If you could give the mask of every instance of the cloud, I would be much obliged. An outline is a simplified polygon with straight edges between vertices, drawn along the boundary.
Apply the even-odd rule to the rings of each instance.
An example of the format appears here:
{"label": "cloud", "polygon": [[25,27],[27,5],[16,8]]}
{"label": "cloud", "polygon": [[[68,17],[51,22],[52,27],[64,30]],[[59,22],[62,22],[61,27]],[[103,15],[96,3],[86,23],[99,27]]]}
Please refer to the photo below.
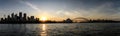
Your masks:
{"label": "cloud", "polygon": [[25,2],[27,5],[34,9],[38,11],[40,11],[40,9],[36,6],[28,2]]}
{"label": "cloud", "polygon": [[[118,13],[120,10],[114,7],[114,3],[110,2],[106,2],[106,3],[100,5],[90,9],[86,10],[82,12],[80,12],[80,13],[89,18],[100,19],[107,19],[105,18],[110,19],[114,19],[116,18],[111,16],[115,15],[113,16],[118,16],[119,18],[119,13]],[[79,11],[81,11],[80,9]],[[84,13],[85,12],[87,13]]]}
{"label": "cloud", "polygon": [[[82,5],[79,4],[76,4],[76,2],[73,2],[75,5],[72,4],[72,3],[69,3],[69,5],[66,5],[68,7],[62,8],[62,10],[58,10],[58,11],[52,11],[52,12],[48,11],[46,9],[49,9],[49,8],[46,8],[46,7],[42,7],[45,8],[45,10],[42,10],[38,8],[36,5],[32,4],[33,3],[27,2],[27,1],[21,1],[24,2],[24,4],[25,4],[29,6],[33,9],[37,10],[38,12],[40,11],[40,12],[42,11],[42,12],[47,12],[49,14],[53,15],[53,16],[60,16],[60,17],[85,17],[86,18],[87,17],[87,18],[99,19],[100,18],[100,19],[104,19],[104,18],[110,18],[111,16],[114,16],[115,17],[115,16],[118,16],[119,17],[118,15],[120,14],[118,13],[120,10],[115,7],[115,3],[111,1],[104,1],[103,2],[101,1],[100,3],[98,0],[97,2],[93,1],[90,0],[90,1],[83,1],[84,3],[81,3]],[[53,9],[53,8],[55,8],[55,7],[51,6],[51,7],[53,7],[53,8],[50,8],[50,10],[52,9],[55,10],[55,9]],[[58,7],[56,7],[56,9],[58,9]],[[65,4],[68,4],[67,2]],[[74,9],[77,9],[77,10],[74,10]],[[79,1],[82,2],[82,1]],[[55,4],[52,4],[55,5]],[[50,6],[47,6],[50,7]],[[47,4],[49,4],[47,3]],[[72,6],[70,7],[70,6]],[[78,6],[76,7],[76,6]],[[67,8],[65,9],[65,8]],[[112,18],[114,18],[112,17]],[[70,1],[69,1],[70,2]],[[44,5],[43,5],[44,6]],[[40,6],[41,7],[41,6]],[[60,7],[61,8],[61,7]],[[50,13],[49,13],[50,12]]]}
{"label": "cloud", "polygon": [[29,2],[25,1],[19,1],[19,2],[27,5],[33,9],[38,11],[39,12],[42,10],[40,9],[35,5]]}

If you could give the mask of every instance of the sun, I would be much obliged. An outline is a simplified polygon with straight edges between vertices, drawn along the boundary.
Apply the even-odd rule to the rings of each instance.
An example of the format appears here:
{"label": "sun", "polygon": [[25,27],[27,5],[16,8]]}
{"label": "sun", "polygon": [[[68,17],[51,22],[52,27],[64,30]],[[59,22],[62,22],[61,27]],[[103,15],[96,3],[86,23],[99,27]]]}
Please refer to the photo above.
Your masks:
{"label": "sun", "polygon": [[46,21],[47,19],[47,17],[41,17],[40,20],[42,21]]}

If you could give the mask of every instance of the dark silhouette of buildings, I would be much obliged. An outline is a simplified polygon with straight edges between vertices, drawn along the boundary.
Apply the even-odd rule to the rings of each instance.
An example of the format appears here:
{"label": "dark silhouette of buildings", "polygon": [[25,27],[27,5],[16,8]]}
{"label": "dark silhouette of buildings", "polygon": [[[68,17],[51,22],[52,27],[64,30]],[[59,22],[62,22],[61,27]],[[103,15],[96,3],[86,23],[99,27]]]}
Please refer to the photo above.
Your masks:
{"label": "dark silhouette of buildings", "polygon": [[7,17],[3,18],[1,18],[0,23],[39,23],[39,18],[34,18],[34,16],[28,17],[26,13],[23,14],[22,12],[19,12],[19,17],[18,14],[16,14],[12,13],[11,16],[9,14]]}
{"label": "dark silhouette of buildings", "polygon": [[68,19],[64,20],[64,23],[73,23],[73,22],[70,18],[66,18]]}
{"label": "dark silhouette of buildings", "polygon": [[[62,21],[55,21],[47,20],[43,22],[38,19],[40,18],[36,18],[33,16],[27,16],[27,14],[25,13],[19,12],[19,14],[15,14],[13,13],[10,15],[9,15],[6,17],[0,19],[0,23],[11,23],[9,24],[14,23],[76,23],[72,21],[74,21],[74,19],[70,19],[71,18],[68,18]],[[79,23],[116,23],[120,22],[120,21],[108,20],[103,19],[99,19],[95,20],[96,19],[90,20],[92,19],[89,20],[85,18],[81,17],[77,18],[74,18],[77,19],[84,19],[86,21],[82,21]]]}
{"label": "dark silhouette of buildings", "polygon": [[94,20],[93,18],[93,20],[91,19],[83,23],[120,23],[120,21],[111,20],[103,19],[98,19]]}

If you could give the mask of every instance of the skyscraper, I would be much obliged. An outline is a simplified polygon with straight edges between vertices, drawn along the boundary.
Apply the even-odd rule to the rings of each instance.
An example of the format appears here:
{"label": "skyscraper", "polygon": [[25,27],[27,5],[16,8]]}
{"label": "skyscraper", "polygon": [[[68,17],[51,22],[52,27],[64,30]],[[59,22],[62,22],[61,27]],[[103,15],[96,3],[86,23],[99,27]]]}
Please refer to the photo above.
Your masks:
{"label": "skyscraper", "polygon": [[23,15],[23,20],[26,21],[27,20],[26,17],[27,19],[27,14],[25,12]]}
{"label": "skyscraper", "polygon": [[15,17],[13,12],[11,15],[11,18],[14,18]]}
{"label": "skyscraper", "polygon": [[27,16],[27,14],[25,12],[23,15],[23,18],[26,18]]}
{"label": "skyscraper", "polygon": [[19,18],[22,18],[22,12],[19,12]]}
{"label": "skyscraper", "polygon": [[19,19],[18,18],[17,14],[15,14],[15,20]]}
{"label": "skyscraper", "polygon": [[2,21],[5,19],[1,18],[1,22]]}
{"label": "skyscraper", "polygon": [[7,18],[10,19],[10,15],[8,15]]}
{"label": "skyscraper", "polygon": [[[36,20],[34,16],[30,16],[30,18],[28,15],[28,18],[26,13],[21,14],[23,13],[21,12],[18,13],[20,14],[15,14],[13,13],[9,15],[6,17],[0,19],[0,23],[38,23],[39,22],[39,18],[37,18],[36,17]],[[5,16],[5,15],[4,14],[4,16]]]}
{"label": "skyscraper", "polygon": [[34,19],[34,16],[31,16],[31,19]]}

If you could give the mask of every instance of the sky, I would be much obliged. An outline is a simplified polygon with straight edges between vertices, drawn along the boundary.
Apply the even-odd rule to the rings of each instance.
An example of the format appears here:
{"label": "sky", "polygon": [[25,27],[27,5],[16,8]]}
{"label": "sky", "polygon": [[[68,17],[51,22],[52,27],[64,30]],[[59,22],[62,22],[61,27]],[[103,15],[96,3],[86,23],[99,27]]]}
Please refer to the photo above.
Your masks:
{"label": "sky", "polygon": [[120,20],[120,15],[119,17],[120,13],[120,0],[0,0],[0,18],[3,17],[5,16],[3,15],[10,15],[12,13],[18,13],[20,12],[27,13],[28,16],[34,16],[39,18],[43,17],[47,17],[48,19],[55,20],[57,19],[58,20],[69,18],[73,18],[71,19],[78,17],[82,17],[90,19],[109,19],[116,20]]}

